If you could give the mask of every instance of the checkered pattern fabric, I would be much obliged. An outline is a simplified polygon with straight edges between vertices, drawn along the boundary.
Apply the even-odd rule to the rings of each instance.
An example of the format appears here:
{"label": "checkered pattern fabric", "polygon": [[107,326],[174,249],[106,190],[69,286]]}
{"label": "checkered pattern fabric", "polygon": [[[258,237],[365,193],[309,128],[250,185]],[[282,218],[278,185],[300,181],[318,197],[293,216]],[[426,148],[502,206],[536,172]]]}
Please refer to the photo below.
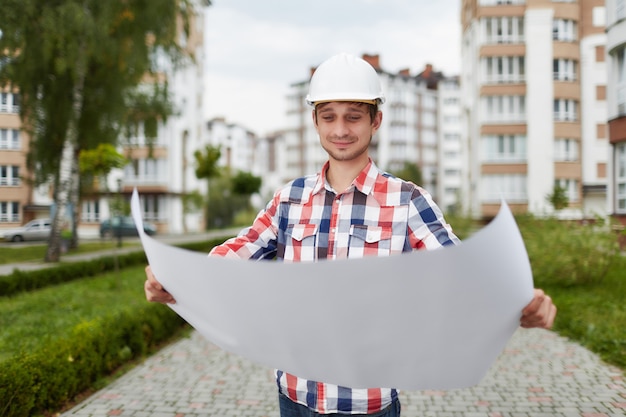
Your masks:
{"label": "checkered pattern fabric", "polygon": [[[336,193],[325,180],[328,162],[319,174],[296,179],[277,191],[264,210],[260,212],[251,227],[243,230],[238,236],[213,249],[210,255],[250,259],[276,258],[287,262],[301,262],[325,259],[360,258],[366,256],[386,256],[414,250],[433,249],[458,243],[458,239],[444,220],[442,213],[428,192],[412,183],[401,180],[381,171],[371,160],[344,193]],[[353,389],[303,379],[277,370],[277,381],[280,391],[294,401],[301,403],[320,413],[366,414],[382,410],[392,402],[397,395],[396,390],[387,388]]]}

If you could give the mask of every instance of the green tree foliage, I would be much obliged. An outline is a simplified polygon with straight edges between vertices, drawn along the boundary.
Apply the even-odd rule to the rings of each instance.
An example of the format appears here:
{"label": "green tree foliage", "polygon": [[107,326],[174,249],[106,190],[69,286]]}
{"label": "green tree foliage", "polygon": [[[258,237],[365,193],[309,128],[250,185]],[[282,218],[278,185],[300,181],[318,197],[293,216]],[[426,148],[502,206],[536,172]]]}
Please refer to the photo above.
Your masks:
{"label": "green tree foliage", "polygon": [[117,151],[116,147],[111,144],[105,143],[101,143],[95,148],[81,151],[79,155],[79,170],[81,175],[96,176],[107,176],[113,168],[122,168],[127,162],[126,158]]}
{"label": "green tree foliage", "polygon": [[[36,184],[52,182],[55,187],[55,205],[63,210],[71,192],[78,189],[78,156],[82,150],[95,149],[99,143],[116,144],[121,135],[129,131],[129,126],[145,125],[146,136],[156,133],[157,121],[171,114],[172,109],[167,96],[167,86],[158,82],[156,62],[157,53],[166,56],[176,65],[184,63],[185,52],[177,45],[181,20],[187,32],[194,12],[191,0],[154,0],[147,2],[140,0],[3,0],[0,4],[0,86],[11,86],[19,90],[21,97],[20,115],[24,129],[31,138],[28,159]],[[56,216],[47,260],[58,260],[58,230]],[[154,88],[136,89],[146,78]]]}
{"label": "green tree foliage", "polygon": [[210,145],[206,145],[203,150],[195,150],[194,155],[195,163],[196,167],[195,172],[197,178],[202,179],[211,179],[220,176],[220,169],[218,165],[218,162],[221,156],[221,148]]}
{"label": "green tree foliage", "polygon": [[561,210],[569,206],[569,199],[567,195],[567,190],[559,185],[558,183],[555,183],[552,193],[547,195],[546,199],[553,207],[557,211]]}
{"label": "green tree foliage", "polygon": [[256,176],[251,173],[243,171],[239,171],[232,179],[232,188],[234,193],[247,196],[250,196],[255,193],[259,193],[262,183],[262,178]]}
{"label": "green tree foliage", "polygon": [[206,145],[204,149],[194,151],[195,167],[195,173],[197,178],[207,180],[207,202],[205,216],[207,229],[212,226],[209,216],[211,209],[209,205],[211,198],[212,179],[220,177],[221,173],[218,163],[221,156],[221,148],[210,145]]}
{"label": "green tree foliage", "polygon": [[412,182],[417,185],[422,185],[422,173],[418,165],[407,161],[406,160],[402,169],[398,171],[390,172],[396,177]]}

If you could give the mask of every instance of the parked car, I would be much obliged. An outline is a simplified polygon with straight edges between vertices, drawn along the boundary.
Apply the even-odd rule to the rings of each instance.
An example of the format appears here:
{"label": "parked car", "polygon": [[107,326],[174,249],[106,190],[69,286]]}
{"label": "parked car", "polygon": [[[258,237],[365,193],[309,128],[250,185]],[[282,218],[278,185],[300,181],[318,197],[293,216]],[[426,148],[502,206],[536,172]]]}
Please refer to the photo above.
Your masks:
{"label": "parked car", "polygon": [[43,241],[48,239],[51,231],[51,219],[35,219],[18,228],[0,231],[0,237],[6,241],[16,242],[27,241]]}
{"label": "parked car", "polygon": [[[104,238],[105,237],[132,236],[138,236],[138,234],[133,218],[128,216],[118,216],[102,221],[100,225],[100,236]],[[151,235],[156,234],[156,228],[152,223],[143,222],[143,227],[146,234]]]}

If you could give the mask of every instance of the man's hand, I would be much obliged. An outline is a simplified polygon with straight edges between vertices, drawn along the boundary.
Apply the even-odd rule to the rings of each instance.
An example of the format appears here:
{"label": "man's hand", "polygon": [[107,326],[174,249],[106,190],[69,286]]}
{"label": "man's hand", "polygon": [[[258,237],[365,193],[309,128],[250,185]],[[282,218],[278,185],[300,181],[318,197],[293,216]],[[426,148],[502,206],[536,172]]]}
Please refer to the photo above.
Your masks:
{"label": "man's hand", "polygon": [[152,272],[151,267],[147,266],[145,269],[146,275],[146,280],[144,286],[145,295],[147,300],[151,302],[157,302],[165,304],[174,304],[175,301],[171,294],[169,294],[157,280]]}
{"label": "man's hand", "polygon": [[551,328],[553,324],[557,311],[556,307],[553,303],[551,298],[540,289],[534,289],[534,298],[522,311],[521,326],[525,328],[535,328],[535,327],[547,329]]}

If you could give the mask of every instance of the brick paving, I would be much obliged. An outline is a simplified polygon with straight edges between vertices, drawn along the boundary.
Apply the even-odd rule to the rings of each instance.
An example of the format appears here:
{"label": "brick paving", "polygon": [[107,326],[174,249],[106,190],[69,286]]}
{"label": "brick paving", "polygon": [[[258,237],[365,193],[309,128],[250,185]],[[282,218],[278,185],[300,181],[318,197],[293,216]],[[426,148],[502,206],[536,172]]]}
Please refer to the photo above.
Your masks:
{"label": "brick paving", "polygon": [[[623,372],[602,362],[591,352],[549,331],[519,329],[482,382],[468,389],[447,391],[401,391],[402,417],[621,417],[626,416],[626,380]],[[197,416],[278,417],[277,396],[272,371],[240,357],[225,352],[203,339],[196,331],[190,336],[171,345],[149,358],[143,363],[62,415],[60,417],[106,417],[110,416],[157,417],[188,417]]]}

